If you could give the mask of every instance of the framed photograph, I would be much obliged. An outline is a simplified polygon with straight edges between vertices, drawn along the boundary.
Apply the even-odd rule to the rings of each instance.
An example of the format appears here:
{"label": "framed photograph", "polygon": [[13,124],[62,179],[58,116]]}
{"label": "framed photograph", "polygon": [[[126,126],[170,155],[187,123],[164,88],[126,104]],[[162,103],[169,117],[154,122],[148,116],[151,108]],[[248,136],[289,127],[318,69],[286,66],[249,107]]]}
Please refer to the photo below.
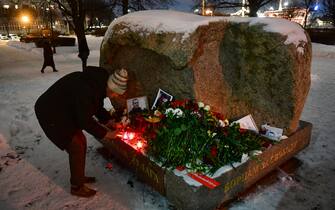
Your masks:
{"label": "framed photograph", "polygon": [[159,90],[156,97],[152,107],[151,109],[154,109],[164,103],[170,101],[172,101],[173,98],[174,97],[165,91],[161,89],[159,89]]}
{"label": "framed photograph", "polygon": [[135,112],[142,111],[146,109],[149,109],[148,100],[146,96],[143,96],[139,97],[127,99],[127,109],[128,115],[131,112]]}

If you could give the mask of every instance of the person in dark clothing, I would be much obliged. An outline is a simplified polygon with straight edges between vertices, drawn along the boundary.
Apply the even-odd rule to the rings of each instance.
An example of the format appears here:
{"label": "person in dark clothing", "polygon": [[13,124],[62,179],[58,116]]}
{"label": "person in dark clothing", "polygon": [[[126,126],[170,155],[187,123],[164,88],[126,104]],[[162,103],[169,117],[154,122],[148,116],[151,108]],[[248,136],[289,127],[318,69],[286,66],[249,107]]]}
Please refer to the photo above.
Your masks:
{"label": "person in dark clothing", "polygon": [[53,51],[51,45],[49,41],[45,39],[43,42],[43,52],[44,62],[41,71],[41,73],[44,73],[44,69],[48,66],[51,66],[53,68],[53,72],[57,72],[53,58]]}
{"label": "person in dark clothing", "polygon": [[98,67],[88,67],[84,72],[74,72],[67,75],[57,81],[45,92],[37,99],[35,106],[35,112],[40,125],[48,138],[58,147],[68,153],[69,159],[71,176],[70,180],[71,184],[71,194],[83,197],[89,197],[95,195],[96,191],[87,187],[83,184],[95,182],[95,177],[85,177],[86,139],[82,131],[83,130],[100,139],[114,139],[116,136],[116,131],[111,131],[101,124],[108,123],[112,116],[103,107],[103,99],[107,96],[112,102],[125,93],[127,86],[128,73],[125,69],[117,70],[110,76],[105,69]]}

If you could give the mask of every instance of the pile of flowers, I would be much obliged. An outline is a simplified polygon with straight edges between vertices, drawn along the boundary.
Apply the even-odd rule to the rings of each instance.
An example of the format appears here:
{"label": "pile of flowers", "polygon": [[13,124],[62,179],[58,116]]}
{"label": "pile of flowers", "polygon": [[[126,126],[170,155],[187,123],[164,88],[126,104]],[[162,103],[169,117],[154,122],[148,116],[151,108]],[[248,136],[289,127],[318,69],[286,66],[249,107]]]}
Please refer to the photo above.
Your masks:
{"label": "pile of flowers", "polygon": [[211,174],[224,165],[236,162],[240,162],[243,154],[248,154],[252,151],[261,150],[261,140],[256,134],[240,128],[239,123],[230,123],[220,114],[211,111],[209,106],[200,102],[198,103],[192,100],[175,100],[177,101],[168,102],[159,107],[152,113],[147,112],[134,114],[131,118],[133,129],[141,133],[147,141],[146,153],[156,161],[168,168],[185,167],[189,170]]}

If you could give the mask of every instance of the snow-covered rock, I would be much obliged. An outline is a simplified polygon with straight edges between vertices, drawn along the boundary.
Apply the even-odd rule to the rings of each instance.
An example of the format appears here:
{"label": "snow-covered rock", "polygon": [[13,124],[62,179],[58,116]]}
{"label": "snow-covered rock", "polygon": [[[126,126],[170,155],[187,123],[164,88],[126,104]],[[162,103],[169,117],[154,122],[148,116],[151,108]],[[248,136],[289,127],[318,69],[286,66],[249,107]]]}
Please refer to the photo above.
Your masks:
{"label": "snow-covered rock", "polygon": [[152,101],[158,88],[162,88],[178,98],[193,98],[207,103],[216,111],[222,113],[229,118],[234,118],[249,114],[254,115],[257,125],[266,122],[284,129],[287,134],[291,133],[297,128],[300,117],[310,86],[311,44],[305,31],[297,24],[283,19],[263,18],[215,17],[205,17],[192,14],[173,11],[154,10],[137,12],[121,17],[111,23],[103,40],[101,50],[100,65],[109,69],[125,67],[131,72],[131,79],[128,93],[134,96],[147,95]]}

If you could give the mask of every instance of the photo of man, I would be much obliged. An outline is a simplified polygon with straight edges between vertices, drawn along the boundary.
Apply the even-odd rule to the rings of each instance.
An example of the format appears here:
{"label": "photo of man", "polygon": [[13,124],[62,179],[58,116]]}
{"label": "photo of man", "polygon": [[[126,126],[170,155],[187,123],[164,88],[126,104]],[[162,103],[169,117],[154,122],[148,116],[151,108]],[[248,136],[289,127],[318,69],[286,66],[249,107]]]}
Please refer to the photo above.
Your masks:
{"label": "photo of man", "polygon": [[153,105],[151,109],[154,109],[160,106],[164,103],[169,102],[167,101],[172,101],[173,97],[173,96],[169,94],[165,91],[161,89],[160,88],[157,94],[156,98]]}
{"label": "photo of man", "polygon": [[143,97],[139,97],[128,99],[127,102],[127,108],[128,114],[131,113],[137,113],[142,111],[148,109],[148,101],[146,96],[141,96]]}

